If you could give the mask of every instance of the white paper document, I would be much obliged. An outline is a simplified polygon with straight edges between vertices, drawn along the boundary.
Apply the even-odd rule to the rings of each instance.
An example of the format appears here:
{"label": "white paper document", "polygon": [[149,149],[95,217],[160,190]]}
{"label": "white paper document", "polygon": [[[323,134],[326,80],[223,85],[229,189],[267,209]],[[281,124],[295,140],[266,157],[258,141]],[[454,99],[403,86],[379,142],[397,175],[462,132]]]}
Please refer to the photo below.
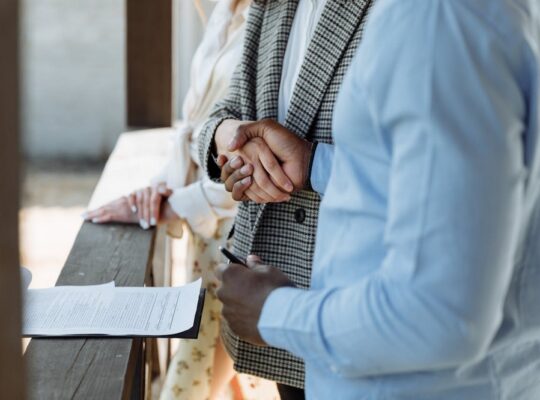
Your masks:
{"label": "white paper document", "polygon": [[46,289],[29,289],[26,294],[24,303],[23,336],[79,336],[89,335],[132,336],[161,336],[174,335],[190,329],[194,324],[201,286],[201,279],[184,286],[171,288],[137,287],[115,287],[113,282],[108,284],[91,286],[62,286]]}

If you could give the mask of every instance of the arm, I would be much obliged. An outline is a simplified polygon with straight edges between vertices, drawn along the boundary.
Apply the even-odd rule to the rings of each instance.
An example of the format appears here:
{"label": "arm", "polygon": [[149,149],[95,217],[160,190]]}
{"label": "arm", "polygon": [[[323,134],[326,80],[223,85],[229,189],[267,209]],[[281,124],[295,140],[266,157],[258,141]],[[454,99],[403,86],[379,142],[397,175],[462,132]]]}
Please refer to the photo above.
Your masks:
{"label": "arm", "polygon": [[232,198],[230,193],[226,192],[222,184],[216,183],[205,177],[198,181],[193,183],[185,187],[174,189],[168,201],[175,214],[186,221],[194,232],[205,238],[212,238],[218,228],[218,224],[222,219],[233,218],[236,214],[237,204]]}
{"label": "arm", "polygon": [[[275,181],[288,191],[313,190],[323,194],[330,175],[333,158],[333,145],[320,143],[316,146],[312,143],[299,137],[275,121],[271,120],[262,120],[257,122],[246,124],[238,128],[229,146],[230,150],[238,152],[240,156],[230,160],[220,159],[221,173],[221,179],[225,184],[226,190],[232,192],[234,200],[243,200],[247,198],[258,203],[262,202],[250,192],[253,187],[250,177],[252,176],[262,190],[271,190]],[[275,196],[271,193],[272,201],[278,202],[288,201],[288,196]],[[265,176],[268,173],[272,179],[264,180],[256,176],[262,172]]]}
{"label": "arm", "polygon": [[229,124],[242,120],[241,107],[242,90],[241,77],[240,77],[245,64],[243,61],[238,64],[232,78],[228,94],[226,98],[216,104],[206,123],[203,127],[198,139],[199,149],[199,158],[201,166],[205,169],[210,179],[219,182],[220,174],[220,170],[214,162],[212,154],[216,150],[214,139],[218,129],[226,120]]}
{"label": "arm", "polygon": [[[316,366],[349,377],[366,377],[376,375],[430,370],[460,365],[482,354],[493,338],[500,324],[505,296],[511,278],[525,177],[522,139],[526,109],[518,80],[519,46],[503,43],[477,14],[467,12],[466,2],[433,1],[424,3],[412,2],[388,2],[374,13],[366,31],[365,41],[345,85],[351,85],[367,99],[381,129],[372,134],[385,145],[391,158],[385,240],[386,256],[376,271],[351,285],[306,292],[292,288],[281,288],[272,292],[266,301],[258,325],[263,338],[268,344],[286,349]],[[378,46],[379,37],[385,37],[385,46]],[[386,13],[382,22],[381,8]],[[432,41],[427,47],[425,37]]]}

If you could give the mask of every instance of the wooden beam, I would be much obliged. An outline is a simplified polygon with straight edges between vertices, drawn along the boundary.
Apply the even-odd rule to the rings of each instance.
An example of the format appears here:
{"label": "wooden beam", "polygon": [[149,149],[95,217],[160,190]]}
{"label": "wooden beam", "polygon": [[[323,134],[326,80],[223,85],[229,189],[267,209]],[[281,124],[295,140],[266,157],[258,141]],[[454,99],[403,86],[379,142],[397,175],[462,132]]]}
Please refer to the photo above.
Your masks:
{"label": "wooden beam", "polygon": [[172,61],[172,31],[173,9],[172,0],[126,0],[127,48],[127,83],[127,122],[130,127],[162,127],[171,126],[173,117],[173,103],[172,90],[173,84]]}
{"label": "wooden beam", "polygon": [[0,199],[0,220],[2,224],[0,231],[0,313],[2,320],[0,327],[0,397],[8,399],[24,399],[24,379],[21,341],[20,337],[21,321],[20,278],[18,238],[19,182],[19,64],[18,38],[19,4],[18,0],[1,0],[0,5],[0,170],[0,185],[2,192]]}

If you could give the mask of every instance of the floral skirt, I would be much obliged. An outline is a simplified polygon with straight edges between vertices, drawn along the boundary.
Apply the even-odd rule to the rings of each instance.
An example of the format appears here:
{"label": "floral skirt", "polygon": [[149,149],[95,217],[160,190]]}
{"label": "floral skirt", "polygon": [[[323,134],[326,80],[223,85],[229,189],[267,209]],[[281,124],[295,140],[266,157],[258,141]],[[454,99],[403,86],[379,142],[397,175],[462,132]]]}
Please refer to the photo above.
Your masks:
{"label": "floral skirt", "polygon": [[[187,268],[185,282],[190,282],[201,277],[203,281],[203,286],[207,289],[204,308],[202,315],[199,336],[197,340],[187,340],[181,339],[176,352],[172,358],[160,396],[160,400],[205,400],[209,398],[212,380],[214,355],[218,339],[220,335],[221,302],[217,298],[216,293],[218,282],[215,276],[215,271],[218,264],[224,260],[217,246],[228,244],[226,239],[232,224],[227,221],[220,224],[217,234],[211,239],[205,239],[191,233],[188,229],[184,229],[184,234],[188,234],[185,252],[185,261],[181,266]],[[274,383],[263,379],[247,375],[239,375],[239,381],[244,400],[275,400],[279,398]],[[232,393],[226,393],[224,399],[232,399]]]}

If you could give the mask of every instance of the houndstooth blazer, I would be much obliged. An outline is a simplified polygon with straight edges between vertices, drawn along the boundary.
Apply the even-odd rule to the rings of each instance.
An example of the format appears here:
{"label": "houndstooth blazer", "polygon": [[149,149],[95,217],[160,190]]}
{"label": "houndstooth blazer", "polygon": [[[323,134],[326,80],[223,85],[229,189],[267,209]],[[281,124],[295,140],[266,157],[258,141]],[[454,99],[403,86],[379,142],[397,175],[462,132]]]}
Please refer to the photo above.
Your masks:
{"label": "houndstooth blazer", "polygon": [[[198,138],[201,163],[212,179],[219,180],[219,173],[210,156],[215,132],[220,123],[226,119],[244,120],[277,119],[278,99],[283,60],[292,23],[299,0],[267,0],[254,3],[247,22],[243,56],[232,80],[228,96],[216,106]],[[288,129],[305,139],[328,143],[332,143],[332,117],[334,104],[344,76],[358,45],[371,0],[328,0],[305,57],[293,94],[285,124]],[[298,287],[309,288],[320,200],[319,194],[308,191],[302,191],[294,194],[289,202],[260,205],[250,202],[241,203],[235,223],[234,246],[236,252],[244,257],[251,253],[259,255],[266,263],[281,268]],[[301,360],[280,349],[253,346],[237,338],[224,323],[222,327],[222,334],[226,348],[234,360],[236,371],[259,376],[285,384],[302,388],[304,384],[304,368]]]}

